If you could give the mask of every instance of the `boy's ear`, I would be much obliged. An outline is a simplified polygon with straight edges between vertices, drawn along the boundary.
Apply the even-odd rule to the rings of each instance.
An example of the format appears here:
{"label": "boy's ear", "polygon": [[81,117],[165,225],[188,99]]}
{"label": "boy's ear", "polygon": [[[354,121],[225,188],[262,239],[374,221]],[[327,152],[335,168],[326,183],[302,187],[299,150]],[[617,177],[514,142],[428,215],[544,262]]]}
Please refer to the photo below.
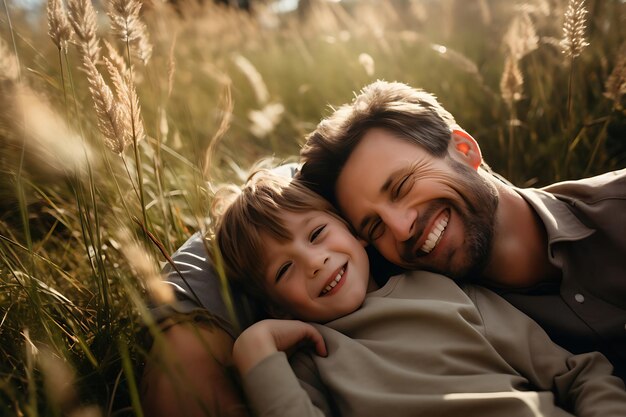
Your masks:
{"label": "boy's ear", "polygon": [[477,170],[482,161],[482,157],[479,145],[473,137],[463,130],[453,130],[451,133],[451,139],[448,146],[448,151],[451,156],[457,160]]}
{"label": "boy's ear", "polygon": [[359,242],[363,247],[367,247],[369,243],[366,240],[359,237],[357,237],[357,239]]}

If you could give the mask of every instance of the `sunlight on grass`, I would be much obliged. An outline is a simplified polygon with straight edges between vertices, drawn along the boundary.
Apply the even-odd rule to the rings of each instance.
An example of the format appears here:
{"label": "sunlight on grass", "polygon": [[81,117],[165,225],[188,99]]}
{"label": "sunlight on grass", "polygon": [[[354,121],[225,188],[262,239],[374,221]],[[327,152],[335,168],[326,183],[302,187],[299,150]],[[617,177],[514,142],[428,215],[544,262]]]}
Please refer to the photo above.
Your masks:
{"label": "sunlight on grass", "polygon": [[160,285],[158,272],[168,256],[195,231],[211,232],[210,208],[214,185],[239,178],[250,164],[266,154],[283,159],[297,154],[306,134],[334,107],[352,99],[354,92],[376,79],[397,80],[432,91],[465,129],[479,140],[486,162],[517,185],[542,185],[557,180],[582,177],[626,166],[624,95],[626,91],[626,5],[621,1],[420,1],[324,1],[255,3],[251,12],[189,1],[139,3],[135,0],[111,0],[95,10],[90,0],[50,0],[49,4],[3,1],[0,37],[0,173],[0,354],[0,409],[3,415],[49,416],[74,415],[141,415],[137,383],[147,352],[142,336],[146,331],[158,339],[158,330],[147,309],[150,303],[168,303],[172,294]]}

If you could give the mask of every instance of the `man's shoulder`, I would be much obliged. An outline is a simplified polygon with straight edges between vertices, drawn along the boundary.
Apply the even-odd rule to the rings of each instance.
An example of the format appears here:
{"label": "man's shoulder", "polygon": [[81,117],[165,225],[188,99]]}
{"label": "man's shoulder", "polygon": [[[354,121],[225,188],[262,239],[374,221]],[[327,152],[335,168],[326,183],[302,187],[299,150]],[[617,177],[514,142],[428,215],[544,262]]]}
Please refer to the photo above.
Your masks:
{"label": "man's shoulder", "polygon": [[590,204],[608,199],[626,199],[626,169],[613,171],[599,175],[578,180],[566,181],[555,183],[541,189],[552,194],[565,196],[574,199],[584,201]]}

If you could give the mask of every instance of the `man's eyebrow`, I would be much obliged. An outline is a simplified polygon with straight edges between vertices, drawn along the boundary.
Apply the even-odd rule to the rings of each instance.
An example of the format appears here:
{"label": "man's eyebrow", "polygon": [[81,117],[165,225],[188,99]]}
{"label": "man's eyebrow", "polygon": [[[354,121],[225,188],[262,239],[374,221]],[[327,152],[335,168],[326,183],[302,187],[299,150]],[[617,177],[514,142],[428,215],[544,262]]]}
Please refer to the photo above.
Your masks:
{"label": "man's eyebrow", "polygon": [[356,232],[358,236],[364,237],[367,235],[363,232],[366,227],[370,222],[373,216],[369,215],[364,218],[361,221],[358,228],[357,228]]}
{"label": "man's eyebrow", "polygon": [[[379,190],[378,194],[383,194],[387,192],[391,186],[395,177],[397,176],[398,172],[402,172],[402,169],[391,172],[387,179],[382,185]],[[356,231],[359,236],[366,236],[363,232],[366,227],[371,221],[374,216],[372,215],[368,215],[363,218],[359,224],[359,226]]]}

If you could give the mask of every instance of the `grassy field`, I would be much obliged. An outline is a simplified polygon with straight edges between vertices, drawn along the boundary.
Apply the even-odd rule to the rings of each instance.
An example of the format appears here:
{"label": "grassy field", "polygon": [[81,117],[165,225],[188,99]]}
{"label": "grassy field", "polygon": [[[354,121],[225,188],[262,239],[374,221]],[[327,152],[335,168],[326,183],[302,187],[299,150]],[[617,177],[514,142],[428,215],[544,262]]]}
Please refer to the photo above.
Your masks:
{"label": "grassy field", "polygon": [[9,0],[4,0],[0,20],[0,394],[0,415],[39,416],[140,416],[137,381],[146,353],[138,336],[142,327],[156,331],[147,310],[147,300],[166,303],[172,295],[160,284],[158,272],[165,260],[193,231],[211,231],[210,206],[216,183],[241,180],[248,165],[267,154],[283,160],[297,154],[305,136],[333,106],[349,101],[361,87],[377,79],[405,82],[432,92],[481,145],[484,157],[493,168],[519,186],[540,186],[558,180],[578,178],[626,166],[626,123],[623,97],[626,92],[626,2],[615,0],[531,0],[520,3],[494,0],[419,0],[327,2],[313,1],[291,13],[277,13],[260,2],[249,12],[180,0],[175,6],[154,0],[142,6],[134,0],[106,1],[95,10],[89,0],[56,0],[27,10]]}

